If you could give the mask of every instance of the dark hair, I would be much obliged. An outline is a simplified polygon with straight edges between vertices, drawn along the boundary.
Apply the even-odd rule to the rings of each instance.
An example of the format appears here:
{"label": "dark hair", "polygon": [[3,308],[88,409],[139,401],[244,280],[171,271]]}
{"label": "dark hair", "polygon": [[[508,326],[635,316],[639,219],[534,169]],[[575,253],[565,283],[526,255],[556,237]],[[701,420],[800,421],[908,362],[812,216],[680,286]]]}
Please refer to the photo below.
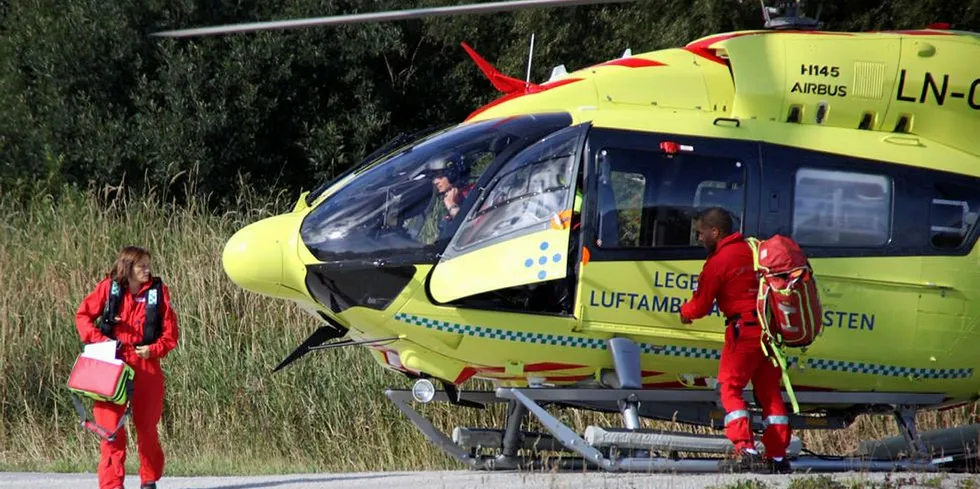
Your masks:
{"label": "dark hair", "polygon": [[710,207],[700,213],[697,219],[700,222],[707,228],[717,228],[720,232],[722,236],[726,236],[732,233],[733,220],[730,213],[722,207]]}
{"label": "dark hair", "polygon": [[128,281],[134,265],[145,257],[150,259],[150,253],[143,248],[134,246],[126,246],[120,250],[116,260],[109,273],[110,277],[124,289],[129,286]]}

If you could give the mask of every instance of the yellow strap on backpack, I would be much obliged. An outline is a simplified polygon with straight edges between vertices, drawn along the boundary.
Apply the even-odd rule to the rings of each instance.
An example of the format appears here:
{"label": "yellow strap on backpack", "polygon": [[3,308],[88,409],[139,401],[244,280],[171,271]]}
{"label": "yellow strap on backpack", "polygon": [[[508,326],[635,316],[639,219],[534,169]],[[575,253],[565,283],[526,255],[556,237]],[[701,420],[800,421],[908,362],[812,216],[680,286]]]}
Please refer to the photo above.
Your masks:
{"label": "yellow strap on backpack", "polygon": [[[767,355],[776,367],[777,365],[781,370],[782,380],[786,390],[795,414],[799,414],[800,411],[798,403],[788,375],[788,368],[785,354],[776,345],[768,345],[771,355],[767,353]],[[764,351],[768,348],[764,340],[762,346]]]}

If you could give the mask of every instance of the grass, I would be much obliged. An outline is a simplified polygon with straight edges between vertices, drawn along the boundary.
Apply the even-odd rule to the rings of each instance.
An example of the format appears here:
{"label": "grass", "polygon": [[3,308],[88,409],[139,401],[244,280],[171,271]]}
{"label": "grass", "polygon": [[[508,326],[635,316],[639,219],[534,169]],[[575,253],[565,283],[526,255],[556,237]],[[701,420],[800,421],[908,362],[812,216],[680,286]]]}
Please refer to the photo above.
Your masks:
{"label": "grass", "polygon": [[722,486],[708,486],[712,489],[771,489],[772,485],[757,479],[744,479]]}
{"label": "grass", "polygon": [[976,479],[970,478],[972,479],[963,479],[957,482],[957,489],[976,489],[980,488],[980,482]]}
{"label": "grass", "polygon": [[[380,368],[362,348],[315,353],[272,376],[271,369],[318,326],[313,317],[282,301],[267,300],[238,288],[226,278],[219,262],[224,243],[238,227],[292,206],[291,199],[262,199],[245,194],[234,212],[215,214],[194,200],[178,208],[153,194],[104,206],[96,192],[68,192],[57,199],[39,197],[29,204],[8,202],[0,196],[0,375],[0,470],[95,471],[98,451],[97,438],[80,429],[64,383],[81,345],[74,326],[74,313],[82,299],[104,275],[120,245],[139,244],[152,250],[154,270],[168,282],[180,320],[181,344],[162,362],[168,377],[165,411],[160,428],[170,475],[221,474],[262,474],[288,472],[433,469],[459,469],[450,458],[428,443],[382,394],[389,386],[408,387],[407,379]],[[892,422],[885,418],[864,418],[840,433],[803,433],[807,448],[821,453],[853,450],[860,440],[897,434]],[[420,410],[447,432],[455,425],[500,426],[504,407],[481,411],[426,405]],[[942,413],[923,413],[921,420],[925,429],[963,423],[975,415],[969,408]],[[617,417],[565,411],[560,417],[579,429],[601,420],[618,425]],[[128,466],[136,470],[135,446],[131,440]]]}
{"label": "grass", "polygon": [[848,487],[841,482],[829,476],[823,475],[810,477],[796,477],[791,480],[788,486],[788,489],[845,489]]}

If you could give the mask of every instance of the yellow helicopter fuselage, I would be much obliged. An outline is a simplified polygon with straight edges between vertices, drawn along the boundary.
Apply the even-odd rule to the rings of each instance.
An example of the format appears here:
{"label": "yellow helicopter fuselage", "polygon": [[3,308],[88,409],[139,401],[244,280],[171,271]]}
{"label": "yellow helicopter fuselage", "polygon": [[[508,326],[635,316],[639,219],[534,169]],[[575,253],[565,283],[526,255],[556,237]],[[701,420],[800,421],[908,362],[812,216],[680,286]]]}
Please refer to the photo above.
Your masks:
{"label": "yellow helicopter fuselage", "polygon": [[[597,378],[614,366],[605,340],[619,335],[640,344],[644,386],[712,388],[724,339],[724,317],[717,310],[690,325],[681,325],[677,312],[695,289],[706,252],[698,247],[689,218],[673,198],[684,179],[698,177],[693,207],[737,201],[740,231],[763,239],[777,233],[795,237],[811,258],[820,289],[824,332],[806,352],[789,348],[791,381],[798,390],[941,392],[950,400],[974,399],[980,392],[979,372],[980,264],[976,220],[980,207],[980,64],[980,35],[930,30],[884,33],[853,33],[753,31],[715,35],[678,48],[630,56],[558,76],[477,110],[462,126],[532,114],[563,113],[583,132],[574,157],[584,195],[581,232],[562,220],[481,245],[462,246],[468,223],[490,208],[481,200],[493,187],[478,185],[448,250],[431,262],[394,264],[383,256],[374,268],[395,268],[391,273],[333,271],[317,283],[309,275],[324,260],[306,245],[300,229],[309,215],[365,172],[352,172],[308,203],[301,198],[292,212],[254,223],[230,239],[223,258],[228,276],[250,291],[291,300],[315,314],[343,325],[354,340],[395,339],[368,347],[378,362],[388,368],[460,383],[476,377],[504,385],[569,385]],[[521,286],[532,288],[522,308],[492,308],[494,294]],[[568,310],[556,312],[544,290],[557,280],[566,286]],[[372,286],[391,293],[373,303]]]}

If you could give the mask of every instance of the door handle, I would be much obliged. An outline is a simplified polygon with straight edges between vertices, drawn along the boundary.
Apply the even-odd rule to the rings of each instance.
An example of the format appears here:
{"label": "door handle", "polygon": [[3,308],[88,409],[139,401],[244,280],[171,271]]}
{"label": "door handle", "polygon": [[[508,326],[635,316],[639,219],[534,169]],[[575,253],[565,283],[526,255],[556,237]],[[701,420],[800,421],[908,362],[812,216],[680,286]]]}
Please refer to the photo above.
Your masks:
{"label": "door handle", "polygon": [[904,146],[912,146],[921,147],[923,146],[920,141],[918,137],[898,136],[887,136],[883,138],[883,142]]}

